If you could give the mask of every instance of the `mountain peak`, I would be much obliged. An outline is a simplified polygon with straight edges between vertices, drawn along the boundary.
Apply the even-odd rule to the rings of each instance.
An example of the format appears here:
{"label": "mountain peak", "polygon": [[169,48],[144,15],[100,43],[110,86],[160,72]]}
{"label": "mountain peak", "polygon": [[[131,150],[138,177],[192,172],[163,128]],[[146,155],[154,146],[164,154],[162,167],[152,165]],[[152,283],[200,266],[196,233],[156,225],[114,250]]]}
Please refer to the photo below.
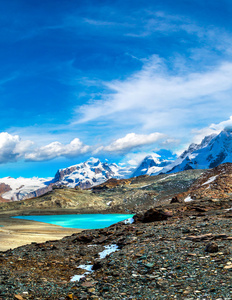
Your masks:
{"label": "mountain peak", "polygon": [[79,186],[83,189],[92,187],[92,186],[100,184],[111,178],[123,178],[128,177],[131,173],[130,168],[121,167],[116,164],[109,164],[106,162],[103,163],[97,158],[92,157],[83,163],[78,164],[65,169],[59,170],[55,176],[55,183],[67,186],[73,188]]}
{"label": "mountain peak", "polygon": [[96,165],[100,164],[100,160],[97,158],[92,157],[90,158],[86,161],[87,164],[93,166],[98,166]]}
{"label": "mountain peak", "polygon": [[162,170],[164,166],[165,166],[170,163],[170,160],[162,159],[162,157],[158,154],[154,153],[145,157],[144,159],[135,171],[132,176],[135,177],[142,175],[153,175],[153,174]]}

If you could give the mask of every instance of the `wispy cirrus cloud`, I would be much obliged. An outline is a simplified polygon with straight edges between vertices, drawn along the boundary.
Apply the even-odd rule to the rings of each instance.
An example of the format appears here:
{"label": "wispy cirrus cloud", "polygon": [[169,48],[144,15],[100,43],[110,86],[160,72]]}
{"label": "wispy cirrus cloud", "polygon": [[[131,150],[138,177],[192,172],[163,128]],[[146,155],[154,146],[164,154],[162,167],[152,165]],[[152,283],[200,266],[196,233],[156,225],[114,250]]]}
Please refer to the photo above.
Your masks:
{"label": "wispy cirrus cloud", "polygon": [[232,103],[227,100],[232,91],[232,62],[224,62],[216,66],[208,68],[201,72],[173,73],[168,72],[165,63],[160,59],[155,56],[145,63],[143,69],[122,81],[105,82],[104,84],[108,89],[108,93],[102,94],[101,98],[93,100],[89,103],[76,108],[77,116],[74,124],[96,121],[102,118],[114,124],[124,121],[132,124],[136,121],[136,125],[148,130],[157,129],[162,132],[167,126],[171,131],[183,127],[187,128],[190,123],[193,127],[203,119],[211,119],[215,117],[215,121],[225,116],[225,109],[232,110]]}

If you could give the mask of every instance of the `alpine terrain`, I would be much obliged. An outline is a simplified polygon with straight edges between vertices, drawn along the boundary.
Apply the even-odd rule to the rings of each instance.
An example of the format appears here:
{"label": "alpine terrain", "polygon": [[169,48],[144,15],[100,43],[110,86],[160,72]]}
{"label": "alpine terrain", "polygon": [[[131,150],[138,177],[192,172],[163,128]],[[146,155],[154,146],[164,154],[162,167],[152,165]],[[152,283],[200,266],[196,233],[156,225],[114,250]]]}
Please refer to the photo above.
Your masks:
{"label": "alpine terrain", "polygon": [[151,175],[155,175],[163,173],[174,173],[190,169],[203,169],[214,168],[220,164],[228,162],[232,162],[232,128],[226,128],[217,135],[213,134],[204,138],[200,144],[191,144],[188,149],[181,154],[174,162],[170,161],[163,161],[156,158],[158,157],[146,157],[134,173],[135,176],[144,175],[144,174]]}
{"label": "alpine terrain", "polygon": [[144,175],[155,176],[153,175],[175,173],[192,169],[208,169],[213,168],[223,163],[232,162],[232,128],[226,128],[217,135],[213,134],[204,138],[200,144],[191,144],[188,149],[181,154],[176,160],[163,159],[160,155],[156,154],[147,156],[136,169],[132,167],[123,167],[113,163],[102,162],[98,159],[93,157],[85,162],[62,169],[58,170],[53,178],[46,179],[33,177],[28,179],[20,177],[16,179],[9,177],[0,179],[0,201],[12,201],[26,199],[39,196],[51,191],[53,186],[64,186],[72,188],[77,187],[84,189],[90,188],[105,182],[111,178],[122,179],[126,179]]}

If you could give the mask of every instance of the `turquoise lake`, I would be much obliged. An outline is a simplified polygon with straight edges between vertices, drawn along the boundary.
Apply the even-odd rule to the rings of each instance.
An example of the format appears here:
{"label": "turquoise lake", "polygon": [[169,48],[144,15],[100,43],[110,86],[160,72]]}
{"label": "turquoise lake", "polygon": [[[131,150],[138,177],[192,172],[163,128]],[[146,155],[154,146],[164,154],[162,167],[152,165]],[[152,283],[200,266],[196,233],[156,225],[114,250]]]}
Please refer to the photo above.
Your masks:
{"label": "turquoise lake", "polygon": [[107,227],[120,221],[122,221],[130,218],[134,216],[131,214],[78,214],[80,215],[76,214],[74,215],[40,215],[26,216],[22,216],[12,217],[15,218],[29,220],[42,222],[69,228],[90,229],[98,229]]}

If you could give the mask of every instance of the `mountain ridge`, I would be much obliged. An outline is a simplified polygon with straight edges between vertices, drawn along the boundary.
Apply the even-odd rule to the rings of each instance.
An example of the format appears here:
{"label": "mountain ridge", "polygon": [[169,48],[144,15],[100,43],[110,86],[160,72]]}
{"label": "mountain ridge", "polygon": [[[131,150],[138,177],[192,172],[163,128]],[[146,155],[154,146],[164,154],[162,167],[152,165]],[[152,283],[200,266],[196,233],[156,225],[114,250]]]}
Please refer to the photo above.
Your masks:
{"label": "mountain ridge", "polygon": [[131,167],[123,167],[113,163],[102,162],[97,158],[92,157],[86,161],[69,167],[58,170],[53,178],[46,179],[34,177],[32,178],[26,178],[20,177],[16,179],[9,177],[0,179],[0,201],[12,201],[26,199],[39,196],[52,190],[54,185],[60,187],[64,186],[72,188],[78,187],[82,189],[87,189],[103,183],[112,178],[120,179],[124,179],[136,177],[143,175],[153,176],[161,174],[169,174],[191,169],[210,169],[223,163],[232,162],[232,128],[226,128],[218,134],[212,134],[206,137],[198,144],[192,143],[176,160],[165,159],[160,155],[155,153],[151,155],[146,156],[136,169]]}
{"label": "mountain ridge", "polygon": [[[226,128],[218,134],[212,134],[203,138],[203,140],[198,144],[192,143],[176,160],[167,162],[166,166],[161,166],[161,162],[157,165],[156,165],[156,169],[151,167],[147,168],[146,172],[140,172],[140,175],[137,171],[137,176],[142,175],[153,175],[174,173],[190,169],[208,169],[213,168],[223,163],[232,162],[232,128]],[[145,163],[147,158],[145,158],[137,169],[137,170]],[[153,164],[157,164],[155,160]]]}

